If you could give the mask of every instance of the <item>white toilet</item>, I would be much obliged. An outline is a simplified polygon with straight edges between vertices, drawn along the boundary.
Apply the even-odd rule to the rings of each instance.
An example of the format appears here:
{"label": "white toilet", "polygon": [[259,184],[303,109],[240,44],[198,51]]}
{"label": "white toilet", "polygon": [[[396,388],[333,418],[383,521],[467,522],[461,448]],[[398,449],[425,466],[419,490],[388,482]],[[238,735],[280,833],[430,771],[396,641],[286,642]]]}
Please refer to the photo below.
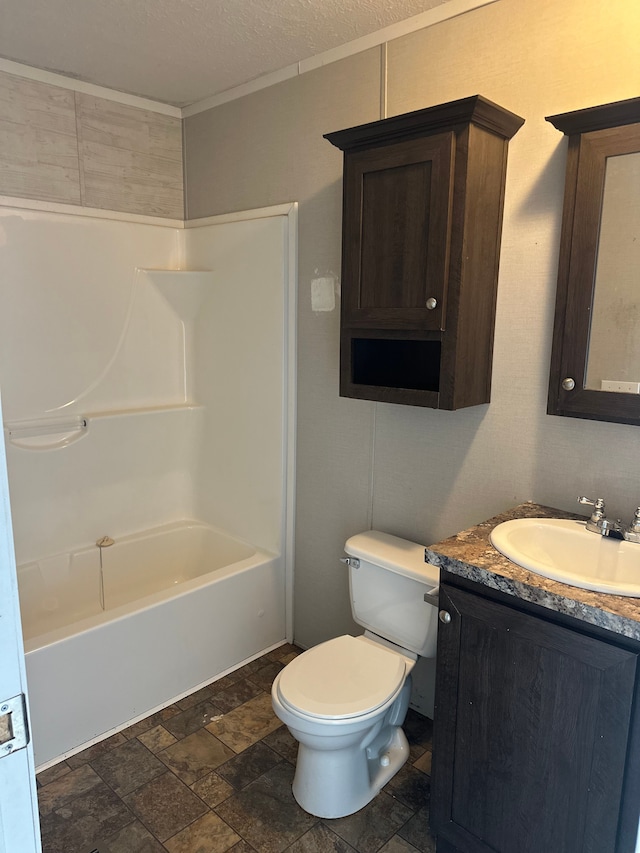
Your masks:
{"label": "white toilet", "polygon": [[377,531],[370,531],[351,537],[345,546],[349,568],[351,604],[354,620],[366,629],[362,637],[342,636],[323,643],[299,655],[280,672],[272,684],[272,701],[275,714],[286,724],[299,745],[293,793],[301,808],[318,817],[335,818],[351,814],[365,806],[405,763],[410,752],[402,727],[411,694],[411,671],[418,657],[436,656],[437,608],[423,599],[426,592],[437,598],[438,568],[424,563],[424,546]]}

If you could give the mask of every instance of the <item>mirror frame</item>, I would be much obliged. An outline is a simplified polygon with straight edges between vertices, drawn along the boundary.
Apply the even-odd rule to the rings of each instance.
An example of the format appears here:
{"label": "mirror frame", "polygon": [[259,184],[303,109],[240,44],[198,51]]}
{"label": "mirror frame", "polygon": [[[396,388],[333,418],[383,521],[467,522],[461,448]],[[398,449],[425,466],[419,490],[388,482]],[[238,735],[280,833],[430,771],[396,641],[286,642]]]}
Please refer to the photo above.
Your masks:
{"label": "mirror frame", "polygon": [[[569,137],[554,326],[547,414],[640,425],[640,395],[594,390],[585,387],[591,315],[592,311],[601,214],[607,157],[640,152],[640,97],[609,104],[547,117],[548,122]],[[574,379],[574,389],[565,389],[562,384],[564,379]]]}

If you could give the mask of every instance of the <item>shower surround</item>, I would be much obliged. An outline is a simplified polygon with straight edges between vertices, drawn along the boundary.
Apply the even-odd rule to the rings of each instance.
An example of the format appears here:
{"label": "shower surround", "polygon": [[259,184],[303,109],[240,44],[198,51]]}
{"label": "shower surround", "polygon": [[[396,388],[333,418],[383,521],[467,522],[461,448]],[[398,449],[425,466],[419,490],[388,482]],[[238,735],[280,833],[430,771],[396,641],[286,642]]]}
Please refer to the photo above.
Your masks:
{"label": "shower surround", "polygon": [[[44,765],[162,705],[286,638],[287,574],[291,556],[287,485],[292,482],[290,442],[292,421],[290,263],[292,228],[286,209],[202,221],[189,228],[0,207],[0,371],[15,544],[23,616],[36,764]],[[106,536],[116,545],[100,548],[95,544]]]}

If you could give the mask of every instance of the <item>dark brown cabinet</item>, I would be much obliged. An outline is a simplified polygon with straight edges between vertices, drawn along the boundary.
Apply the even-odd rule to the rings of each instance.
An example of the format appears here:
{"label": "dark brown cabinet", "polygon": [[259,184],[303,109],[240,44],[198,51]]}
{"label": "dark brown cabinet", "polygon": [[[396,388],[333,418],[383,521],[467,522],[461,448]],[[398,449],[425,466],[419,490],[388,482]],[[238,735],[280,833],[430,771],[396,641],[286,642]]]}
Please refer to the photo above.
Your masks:
{"label": "dark brown cabinet", "polygon": [[567,165],[548,403],[548,414],[640,425],[640,351],[634,334],[638,313],[638,274],[640,219],[638,188],[640,184],[640,97],[552,116],[546,119],[568,137]]}
{"label": "dark brown cabinet", "polygon": [[549,612],[533,605],[508,604],[477,593],[470,581],[464,589],[444,583],[441,587],[440,608],[452,617],[439,627],[431,822],[441,853],[634,853],[640,801],[637,750],[638,727],[634,712],[639,644],[629,640],[609,641],[608,633],[562,616],[555,620],[539,615]]}
{"label": "dark brown cabinet", "polygon": [[344,396],[450,409],[489,402],[496,291],[508,141],[524,120],[479,96],[473,97],[329,134],[325,137],[344,152],[340,394]]}

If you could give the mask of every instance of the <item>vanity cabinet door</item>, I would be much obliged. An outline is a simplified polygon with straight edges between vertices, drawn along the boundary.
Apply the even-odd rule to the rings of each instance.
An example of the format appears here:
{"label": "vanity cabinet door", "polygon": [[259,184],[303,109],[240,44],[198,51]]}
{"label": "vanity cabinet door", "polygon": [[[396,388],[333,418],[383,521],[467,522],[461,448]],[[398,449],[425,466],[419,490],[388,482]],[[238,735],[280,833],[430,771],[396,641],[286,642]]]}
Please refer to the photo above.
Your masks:
{"label": "vanity cabinet door", "polygon": [[626,853],[635,850],[635,835],[625,834],[622,799],[627,749],[631,730],[637,655],[613,644],[454,587],[442,585],[440,607],[451,615],[451,622],[439,625],[431,826],[439,840],[438,850],[466,853]]}

